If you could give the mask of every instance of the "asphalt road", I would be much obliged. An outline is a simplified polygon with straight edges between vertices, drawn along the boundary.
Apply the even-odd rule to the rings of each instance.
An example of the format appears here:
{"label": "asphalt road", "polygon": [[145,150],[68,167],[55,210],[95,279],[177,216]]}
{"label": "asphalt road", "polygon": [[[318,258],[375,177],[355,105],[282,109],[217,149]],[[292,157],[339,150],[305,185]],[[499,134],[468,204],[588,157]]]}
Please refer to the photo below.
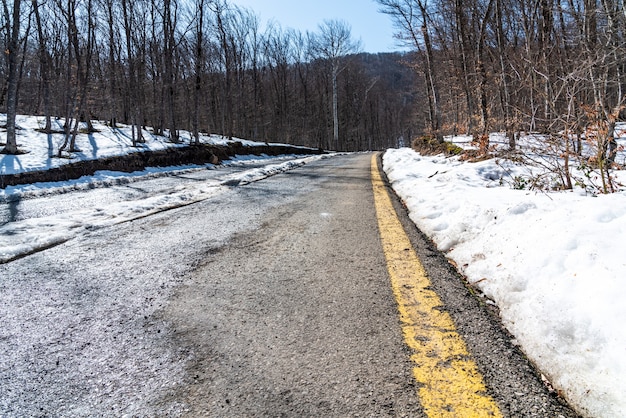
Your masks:
{"label": "asphalt road", "polygon": [[[403,342],[396,302],[392,294],[380,241],[374,208],[368,155],[358,155],[329,161],[299,169],[241,191],[251,201],[269,183],[279,182],[287,187],[305,191],[297,200],[275,208],[260,217],[261,227],[252,232],[238,234],[224,246],[214,249],[194,271],[192,282],[179,292],[164,314],[166,319],[176,325],[179,342],[194,351],[194,361],[189,364],[187,385],[178,393],[191,408],[191,415],[236,416],[424,416],[412,377],[408,351]],[[486,307],[464,287],[464,283],[447,262],[411,224],[397,199],[397,209],[427,269],[435,288],[439,291],[485,377],[490,395],[494,396],[504,416],[575,416],[549,392]]]}
{"label": "asphalt road", "polygon": [[[412,372],[411,352],[404,343],[396,303],[389,280],[374,208],[369,153],[329,158],[255,183],[233,187],[213,199],[89,233],[59,246],[0,266],[0,374],[0,416],[156,416],[267,417],[424,416]],[[544,385],[485,304],[471,293],[447,262],[411,224],[398,201],[397,211],[432,282],[483,376],[487,390],[505,417],[576,417]]]}

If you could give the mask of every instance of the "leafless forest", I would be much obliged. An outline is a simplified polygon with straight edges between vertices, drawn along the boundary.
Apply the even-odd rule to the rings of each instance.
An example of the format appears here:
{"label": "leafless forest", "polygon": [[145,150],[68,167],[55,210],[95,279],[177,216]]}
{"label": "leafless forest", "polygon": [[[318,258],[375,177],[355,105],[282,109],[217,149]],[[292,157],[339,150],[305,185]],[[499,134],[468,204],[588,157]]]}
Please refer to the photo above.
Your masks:
{"label": "leafless forest", "polygon": [[480,137],[494,131],[506,131],[513,149],[517,133],[522,131],[561,135],[565,138],[579,137],[590,127],[596,135],[604,135],[607,146],[611,147],[615,122],[623,115],[626,62],[624,58],[626,11],[622,0],[377,0],[383,11],[392,17],[400,29],[400,37],[417,52],[414,68],[421,77],[422,89],[427,98],[426,127],[430,134],[437,136],[453,133],[468,133]]}
{"label": "leafless forest", "polygon": [[147,127],[178,142],[180,130],[191,131],[195,139],[201,131],[254,140],[291,143],[328,149],[351,150],[372,149],[394,146],[399,138],[412,135],[413,71],[400,63],[405,60],[401,54],[361,54],[358,41],[352,39],[349,26],[340,20],[321,21],[317,33],[303,33],[272,23],[265,25],[252,10],[243,9],[222,0],[48,0],[18,1],[3,0],[2,26],[4,61],[0,71],[1,84],[0,111],[6,110],[8,137],[5,152],[20,151],[10,138],[12,114],[36,114],[48,118],[41,130],[51,131],[50,118],[66,120],[67,150],[71,151],[80,121],[107,120],[113,126],[120,123],[137,126],[135,140],[141,142],[141,127]]}
{"label": "leafless forest", "polygon": [[[135,141],[141,142],[141,127],[150,127],[178,142],[180,130],[190,131],[195,139],[200,132],[342,150],[383,149],[425,134],[440,139],[449,134],[472,134],[486,149],[488,132],[506,131],[512,149],[520,132],[540,132],[562,142],[566,152],[578,152],[581,138],[589,138],[592,129],[606,160],[616,151],[612,133],[624,109],[626,13],[623,0],[378,0],[382,19],[392,18],[398,28],[398,41],[411,49],[407,53],[362,54],[346,23],[334,20],[321,22],[317,33],[304,33],[272,23],[265,25],[252,10],[239,8],[225,0],[2,0],[2,37],[4,60],[0,70],[1,85],[0,110],[7,112],[7,139],[4,152],[18,152],[12,118],[17,112],[64,119],[69,151],[79,122],[97,119],[137,126]],[[44,132],[51,130],[49,123],[42,123]]]}

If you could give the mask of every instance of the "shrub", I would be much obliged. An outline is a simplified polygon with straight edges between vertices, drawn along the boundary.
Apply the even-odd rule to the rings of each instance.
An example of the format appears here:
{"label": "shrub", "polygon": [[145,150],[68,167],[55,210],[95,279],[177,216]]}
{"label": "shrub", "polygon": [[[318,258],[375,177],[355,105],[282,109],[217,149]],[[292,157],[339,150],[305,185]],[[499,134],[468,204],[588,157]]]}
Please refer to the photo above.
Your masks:
{"label": "shrub", "polygon": [[453,142],[440,141],[436,138],[431,136],[424,136],[413,139],[412,148],[413,149],[423,155],[436,155],[440,154],[451,155],[461,155],[464,151],[462,148],[452,143]]}

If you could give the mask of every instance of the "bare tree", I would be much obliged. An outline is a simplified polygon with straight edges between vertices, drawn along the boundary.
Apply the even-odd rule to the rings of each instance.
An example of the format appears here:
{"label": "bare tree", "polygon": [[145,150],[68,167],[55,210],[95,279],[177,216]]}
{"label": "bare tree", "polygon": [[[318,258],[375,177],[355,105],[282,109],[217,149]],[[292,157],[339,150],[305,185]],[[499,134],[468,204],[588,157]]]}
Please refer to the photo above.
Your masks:
{"label": "bare tree", "polygon": [[288,81],[290,70],[289,65],[291,42],[289,32],[285,32],[279,27],[273,25],[266,34],[265,51],[266,62],[269,69],[269,73],[271,82],[271,89],[270,89],[275,117],[275,123],[272,124],[271,131],[271,136],[280,140],[286,139],[289,135],[287,124],[288,124],[288,107],[293,104],[289,102]]}
{"label": "bare tree", "polygon": [[133,146],[145,142],[142,133],[142,126],[143,104],[139,98],[140,82],[140,78],[138,75],[138,56],[135,39],[135,31],[137,30],[136,19],[137,14],[135,8],[138,2],[126,0],[122,0],[122,5],[124,28],[126,43],[127,70],[126,87],[132,128],[131,131]]}
{"label": "bare tree", "polygon": [[423,67],[429,110],[430,132],[440,141],[444,141],[441,132],[441,110],[439,100],[439,90],[435,80],[435,52],[431,38],[431,19],[427,0],[376,0],[382,7],[382,11],[392,17],[401,31],[401,38],[423,55],[425,63]]}
{"label": "bare tree", "polygon": [[6,154],[18,154],[16,135],[16,120],[17,106],[18,84],[18,55],[20,31],[20,20],[21,0],[13,0],[12,18],[10,18],[10,11],[6,0],[3,0],[3,7],[6,23],[5,30],[8,41],[7,48],[5,52],[8,57],[8,65],[9,69],[7,83],[7,129],[6,144],[2,152]]}
{"label": "bare tree", "polygon": [[175,84],[176,76],[175,62],[177,38],[176,37],[176,32],[178,13],[178,4],[177,0],[163,0],[162,20],[163,28],[163,66],[164,82],[163,86],[167,111],[169,137],[172,142],[179,142],[179,136],[175,102],[176,94],[176,88]]}
{"label": "bare tree", "polygon": [[225,92],[225,109],[224,113],[225,125],[223,129],[226,135],[231,139],[234,135],[233,95],[233,83],[234,63],[233,54],[228,25],[228,16],[227,14],[229,6],[224,0],[216,0],[212,6],[212,10],[215,15],[217,26],[219,44],[221,47],[221,51],[224,68],[225,78],[225,82],[224,86]]}
{"label": "bare tree", "polygon": [[315,39],[315,44],[314,49],[319,56],[329,61],[331,66],[332,92],[333,137],[335,150],[339,148],[338,92],[338,88],[337,77],[344,67],[344,59],[347,55],[357,53],[360,49],[360,42],[353,40],[351,36],[351,28],[347,22],[340,20],[325,20],[319,27],[319,32]]}
{"label": "bare tree", "polygon": [[45,126],[43,130],[48,133],[52,131],[51,119],[52,114],[50,94],[50,75],[51,59],[47,44],[47,39],[42,22],[40,10],[40,6],[36,0],[32,0],[33,9],[36,23],[39,44],[38,53],[40,62],[41,80],[43,96],[43,103],[45,118]]}
{"label": "bare tree", "polygon": [[194,83],[193,98],[192,121],[192,134],[194,143],[198,145],[200,141],[199,126],[200,98],[202,94],[202,80],[204,65],[204,37],[205,27],[204,27],[206,8],[206,0],[195,0],[195,14],[194,18],[195,28],[195,41],[193,46],[194,52]]}
{"label": "bare tree", "polygon": [[465,96],[467,116],[467,126],[466,133],[470,134],[473,133],[473,101],[471,87],[471,72],[469,71],[470,65],[469,63],[472,52],[470,44],[469,33],[466,11],[462,0],[455,0],[455,37],[458,43],[458,59],[461,76],[462,88]]}
{"label": "bare tree", "polygon": [[496,36],[498,48],[498,57],[500,76],[500,102],[502,109],[504,121],[504,126],[509,142],[510,151],[516,149],[516,134],[513,132],[511,110],[510,77],[508,73],[508,63],[507,48],[504,25],[504,4],[503,0],[496,0],[495,6],[496,32]]}
{"label": "bare tree", "polygon": [[[93,0],[86,0],[85,9],[80,12],[78,0],[68,0],[66,8],[61,10],[66,20],[67,26],[68,56],[74,56],[74,62],[68,59],[68,91],[72,80],[72,68],[75,64],[76,71],[73,77],[78,87],[74,97],[68,97],[68,110],[65,123],[65,139],[63,144],[58,148],[59,158],[66,149],[70,152],[77,151],[76,144],[81,118],[85,118],[90,127],[90,118],[86,109],[88,101],[87,96],[91,93],[89,88],[95,43],[95,29],[96,25],[93,14]],[[84,33],[79,26],[79,17],[86,18]]]}
{"label": "bare tree", "polygon": [[108,35],[108,78],[109,98],[108,102],[109,108],[109,123],[112,128],[117,128],[118,100],[118,79],[117,75],[120,67],[118,56],[120,47],[119,42],[119,28],[116,21],[116,10],[118,5],[116,0],[104,0],[104,4],[106,11]]}

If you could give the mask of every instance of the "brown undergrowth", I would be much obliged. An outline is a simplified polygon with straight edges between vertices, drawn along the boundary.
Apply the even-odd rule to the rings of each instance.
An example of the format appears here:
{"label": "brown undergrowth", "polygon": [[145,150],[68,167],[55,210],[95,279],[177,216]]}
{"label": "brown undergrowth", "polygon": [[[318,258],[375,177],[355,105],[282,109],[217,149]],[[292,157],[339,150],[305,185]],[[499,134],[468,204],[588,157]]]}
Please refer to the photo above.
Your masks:
{"label": "brown undergrowth", "polygon": [[444,154],[448,156],[459,155],[463,154],[464,150],[460,147],[450,142],[441,141],[436,138],[428,136],[424,136],[413,139],[412,148],[413,149],[423,155],[433,155]]}

